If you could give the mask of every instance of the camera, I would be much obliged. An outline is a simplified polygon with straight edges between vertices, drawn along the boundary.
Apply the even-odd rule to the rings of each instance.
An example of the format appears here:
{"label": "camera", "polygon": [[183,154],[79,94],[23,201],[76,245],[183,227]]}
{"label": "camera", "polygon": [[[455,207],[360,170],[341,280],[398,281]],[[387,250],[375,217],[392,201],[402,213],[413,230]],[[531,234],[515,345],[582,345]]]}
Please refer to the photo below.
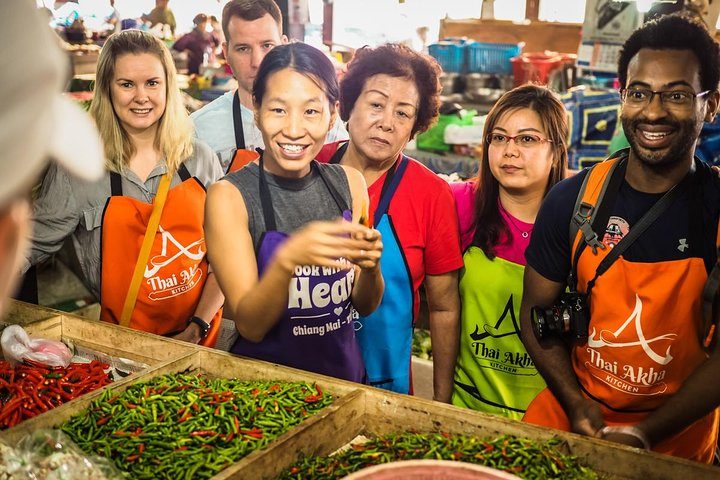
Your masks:
{"label": "camera", "polygon": [[558,335],[568,334],[576,338],[584,338],[588,337],[589,319],[589,311],[587,307],[585,294],[577,292],[563,292],[555,304],[548,308],[535,306],[531,308],[531,317],[533,330],[537,338],[542,339],[552,335]]}

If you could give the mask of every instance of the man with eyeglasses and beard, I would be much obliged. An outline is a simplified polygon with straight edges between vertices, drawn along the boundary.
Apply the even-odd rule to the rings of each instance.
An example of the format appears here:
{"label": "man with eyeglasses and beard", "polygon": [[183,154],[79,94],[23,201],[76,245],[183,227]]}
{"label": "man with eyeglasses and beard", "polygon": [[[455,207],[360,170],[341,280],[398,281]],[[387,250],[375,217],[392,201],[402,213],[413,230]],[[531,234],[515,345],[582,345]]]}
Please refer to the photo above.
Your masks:
{"label": "man with eyeglasses and beard", "polygon": [[539,213],[527,254],[520,325],[523,342],[548,386],[530,405],[523,420],[711,464],[718,434],[720,352],[711,304],[717,296],[717,285],[710,282],[703,302],[705,284],[717,261],[718,217],[720,210],[720,181],[709,167],[695,158],[695,145],[704,122],[712,122],[719,104],[720,49],[703,25],[681,15],[668,15],[643,25],[625,42],[619,60],[622,124],[631,148],[557,185],[549,192]]}

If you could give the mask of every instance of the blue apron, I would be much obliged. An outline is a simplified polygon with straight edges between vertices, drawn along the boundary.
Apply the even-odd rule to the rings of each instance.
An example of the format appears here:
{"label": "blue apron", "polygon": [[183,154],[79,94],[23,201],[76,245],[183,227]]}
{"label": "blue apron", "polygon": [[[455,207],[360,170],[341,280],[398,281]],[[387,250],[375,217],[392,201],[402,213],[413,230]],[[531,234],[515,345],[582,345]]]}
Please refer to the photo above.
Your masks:
{"label": "blue apron", "polygon": [[[251,342],[240,337],[231,349],[233,353],[352,381],[363,383],[365,379],[365,370],[354,330],[351,300],[351,295],[355,271],[323,268],[315,266],[298,266],[290,282],[290,295],[286,311],[260,343]],[[271,196],[265,177],[262,156],[260,156],[260,197],[266,229],[256,248],[258,275],[262,275],[277,248],[290,236],[286,233],[277,231]],[[311,168],[316,169],[328,189],[344,218],[350,221],[351,215],[344,200],[314,161]]]}
{"label": "blue apron", "polygon": [[[384,181],[378,206],[374,213],[374,226],[382,235],[383,249],[380,265],[385,284],[384,294],[380,305],[370,316],[356,318],[356,333],[361,349],[370,385],[396,392],[406,394],[410,393],[410,373],[412,338],[414,321],[412,277],[388,209],[393,196],[406,170],[409,160],[405,155],[388,170]],[[330,163],[339,163],[347,148],[345,143],[333,157]]]}

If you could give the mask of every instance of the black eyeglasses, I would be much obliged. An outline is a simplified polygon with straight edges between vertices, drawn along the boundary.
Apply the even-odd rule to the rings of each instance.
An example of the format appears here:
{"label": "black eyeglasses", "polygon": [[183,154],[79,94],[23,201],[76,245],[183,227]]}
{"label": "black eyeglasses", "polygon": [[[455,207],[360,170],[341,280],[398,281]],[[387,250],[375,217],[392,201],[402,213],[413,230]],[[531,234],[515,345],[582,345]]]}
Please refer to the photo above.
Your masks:
{"label": "black eyeglasses", "polygon": [[503,147],[512,140],[517,145],[521,147],[530,148],[541,144],[542,143],[552,143],[552,140],[533,134],[527,134],[527,133],[511,136],[500,133],[489,133],[486,138],[486,142],[490,145],[498,147]]}
{"label": "black eyeglasses", "polygon": [[668,108],[685,109],[692,107],[696,98],[702,98],[708,94],[713,90],[708,90],[697,93],[683,90],[668,90],[654,91],[649,89],[632,87],[625,89],[621,89],[620,94],[621,100],[627,105],[635,107],[648,106],[651,102],[655,95],[659,96],[663,105]]}

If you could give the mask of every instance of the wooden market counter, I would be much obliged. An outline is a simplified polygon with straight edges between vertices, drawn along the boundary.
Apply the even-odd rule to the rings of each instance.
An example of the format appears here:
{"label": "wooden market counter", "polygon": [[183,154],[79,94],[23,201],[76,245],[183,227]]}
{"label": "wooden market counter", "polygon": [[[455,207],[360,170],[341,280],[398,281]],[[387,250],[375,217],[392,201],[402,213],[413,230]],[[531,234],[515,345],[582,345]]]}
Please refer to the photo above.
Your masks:
{"label": "wooden market counter", "polygon": [[[611,479],[647,479],[659,480],[684,479],[703,480],[720,478],[720,469],[696,463],[586,437],[539,427],[423,399],[402,395],[269,363],[242,358],[226,353],[112,325],[62,314],[25,325],[30,336],[43,336],[54,339],[66,338],[104,351],[146,360],[150,367],[105,387],[119,392],[139,380],[147,380],[167,373],[193,371],[213,377],[239,378],[247,380],[314,381],[335,397],[332,404],[280,436],[264,449],[253,452],[219,473],[214,479],[241,478],[272,479],[302,455],[327,455],[346,445],[359,435],[370,437],[411,429],[418,432],[445,432],[490,438],[508,434],[542,441],[557,437],[566,441],[571,454],[578,456],[582,462]],[[0,433],[0,440],[13,444],[26,434],[39,428],[57,427],[76,413],[87,408],[105,389],[101,389],[85,395]],[[28,318],[26,306],[13,305],[6,321],[13,321],[12,312],[25,312],[24,318]]]}

